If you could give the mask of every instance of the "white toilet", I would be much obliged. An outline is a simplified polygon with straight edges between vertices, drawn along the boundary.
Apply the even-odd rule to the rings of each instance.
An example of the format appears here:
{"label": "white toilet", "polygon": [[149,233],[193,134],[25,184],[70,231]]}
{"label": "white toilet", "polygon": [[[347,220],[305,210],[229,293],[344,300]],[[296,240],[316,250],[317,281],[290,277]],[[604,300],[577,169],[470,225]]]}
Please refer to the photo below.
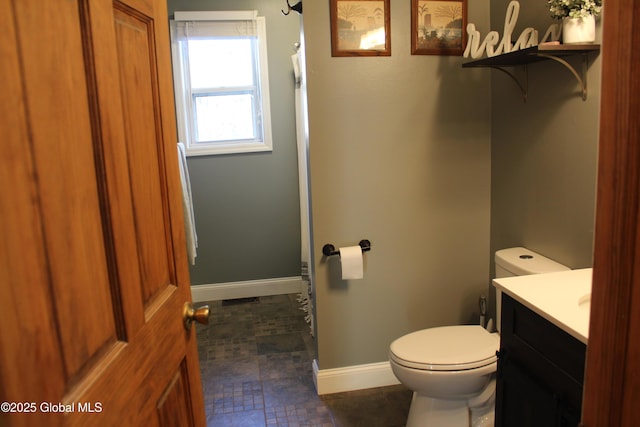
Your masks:
{"label": "white toilet", "polygon": [[[478,325],[461,325],[430,328],[411,333],[397,339],[390,346],[390,363],[394,374],[401,383],[414,392],[406,427],[480,427],[493,426],[494,417],[495,373],[497,365],[496,352],[499,348],[499,334],[490,332]],[[569,268],[524,248],[517,247],[497,251],[495,255],[496,278],[569,270]],[[500,331],[501,291],[496,291],[498,327]]]}

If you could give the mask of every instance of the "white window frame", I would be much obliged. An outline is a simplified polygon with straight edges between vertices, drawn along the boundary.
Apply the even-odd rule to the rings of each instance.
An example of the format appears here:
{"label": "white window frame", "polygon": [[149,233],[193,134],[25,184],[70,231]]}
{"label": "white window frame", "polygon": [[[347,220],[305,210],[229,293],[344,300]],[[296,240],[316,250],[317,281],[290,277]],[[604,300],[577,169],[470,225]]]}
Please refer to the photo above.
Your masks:
{"label": "white window frame", "polygon": [[[273,151],[271,125],[267,48],[266,27],[265,18],[257,16],[257,11],[252,11],[194,12],[174,12],[174,18],[171,22],[172,48],[177,127],[179,140],[184,142],[187,156],[195,156]],[[187,61],[186,42],[178,40],[176,28],[176,23],[182,21],[247,21],[254,22],[258,39],[258,57],[259,66],[257,84],[261,102],[261,111],[256,112],[254,119],[261,128],[255,140],[241,140],[206,142],[196,142],[192,131],[195,119],[193,111],[193,100]]]}

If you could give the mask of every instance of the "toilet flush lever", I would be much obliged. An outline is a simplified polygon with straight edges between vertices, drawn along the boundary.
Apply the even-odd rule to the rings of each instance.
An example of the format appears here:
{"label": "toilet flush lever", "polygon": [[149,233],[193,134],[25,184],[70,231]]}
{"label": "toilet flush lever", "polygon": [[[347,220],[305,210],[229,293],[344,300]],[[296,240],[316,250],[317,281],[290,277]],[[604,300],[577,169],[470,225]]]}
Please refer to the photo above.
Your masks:
{"label": "toilet flush lever", "polygon": [[184,325],[187,330],[190,330],[192,322],[195,321],[201,324],[208,324],[209,317],[210,313],[210,309],[208,305],[204,305],[195,309],[191,303],[186,302],[183,307],[183,319]]}

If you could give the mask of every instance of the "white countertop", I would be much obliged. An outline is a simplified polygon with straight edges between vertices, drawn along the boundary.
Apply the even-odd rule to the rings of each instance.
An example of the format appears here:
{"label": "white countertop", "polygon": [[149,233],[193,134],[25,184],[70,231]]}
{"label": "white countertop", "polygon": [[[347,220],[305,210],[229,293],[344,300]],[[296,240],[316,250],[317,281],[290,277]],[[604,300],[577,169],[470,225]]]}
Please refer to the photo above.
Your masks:
{"label": "white countertop", "polygon": [[591,286],[592,280],[592,268],[575,270],[495,279],[493,281],[494,286],[510,296],[582,342],[586,344],[588,340]]}

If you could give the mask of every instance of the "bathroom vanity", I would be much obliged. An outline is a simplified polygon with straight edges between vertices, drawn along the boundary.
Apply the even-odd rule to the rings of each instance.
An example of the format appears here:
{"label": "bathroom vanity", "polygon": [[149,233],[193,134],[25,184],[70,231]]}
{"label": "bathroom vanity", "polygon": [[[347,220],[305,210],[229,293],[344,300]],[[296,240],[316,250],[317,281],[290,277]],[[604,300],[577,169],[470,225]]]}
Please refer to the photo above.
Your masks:
{"label": "bathroom vanity", "polygon": [[579,426],[587,339],[588,332],[589,300],[591,285],[591,269],[564,272],[499,279],[494,280],[494,285],[502,291],[501,332],[501,342],[497,374],[495,426]]}

